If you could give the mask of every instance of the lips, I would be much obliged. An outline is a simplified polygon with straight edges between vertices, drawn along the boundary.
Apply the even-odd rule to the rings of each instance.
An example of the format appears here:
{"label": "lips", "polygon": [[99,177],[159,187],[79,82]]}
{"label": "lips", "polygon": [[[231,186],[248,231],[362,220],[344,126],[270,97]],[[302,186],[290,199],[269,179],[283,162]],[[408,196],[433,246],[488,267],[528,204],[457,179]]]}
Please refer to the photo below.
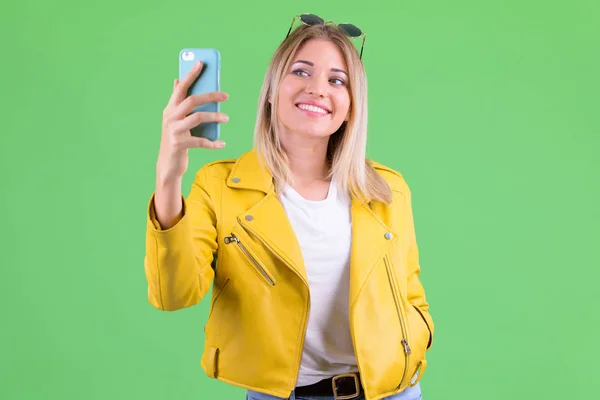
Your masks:
{"label": "lips", "polygon": [[297,103],[295,106],[303,110],[320,113],[325,114],[329,114],[332,112],[329,108],[322,104],[312,101],[304,101]]}

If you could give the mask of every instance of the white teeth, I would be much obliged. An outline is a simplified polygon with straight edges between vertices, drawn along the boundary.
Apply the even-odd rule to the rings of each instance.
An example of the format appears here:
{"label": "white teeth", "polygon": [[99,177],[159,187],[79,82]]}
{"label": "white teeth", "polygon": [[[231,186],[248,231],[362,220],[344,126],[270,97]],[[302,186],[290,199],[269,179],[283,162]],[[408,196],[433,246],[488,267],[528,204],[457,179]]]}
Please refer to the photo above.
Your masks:
{"label": "white teeth", "polygon": [[316,106],[304,104],[299,104],[298,107],[302,109],[323,114],[328,114],[328,111]]}

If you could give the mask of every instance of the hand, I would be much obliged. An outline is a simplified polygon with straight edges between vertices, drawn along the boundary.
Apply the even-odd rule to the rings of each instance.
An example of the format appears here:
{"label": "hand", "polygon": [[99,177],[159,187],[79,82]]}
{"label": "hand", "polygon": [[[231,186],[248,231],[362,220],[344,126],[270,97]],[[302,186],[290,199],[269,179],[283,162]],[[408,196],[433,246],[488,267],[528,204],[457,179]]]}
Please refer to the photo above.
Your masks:
{"label": "hand", "polygon": [[212,102],[224,102],[228,97],[227,93],[213,92],[187,96],[188,89],[199,75],[202,69],[201,63],[195,66],[184,78],[181,82],[175,80],[172,94],[168,103],[163,112],[161,144],[157,166],[157,173],[161,179],[177,179],[183,176],[188,166],[188,148],[203,148],[214,149],[223,148],[225,144],[222,140],[212,141],[205,138],[191,136],[190,130],[201,123],[216,122],[220,123],[227,122],[229,118],[226,114],[214,112],[193,112],[194,108],[200,105]]}

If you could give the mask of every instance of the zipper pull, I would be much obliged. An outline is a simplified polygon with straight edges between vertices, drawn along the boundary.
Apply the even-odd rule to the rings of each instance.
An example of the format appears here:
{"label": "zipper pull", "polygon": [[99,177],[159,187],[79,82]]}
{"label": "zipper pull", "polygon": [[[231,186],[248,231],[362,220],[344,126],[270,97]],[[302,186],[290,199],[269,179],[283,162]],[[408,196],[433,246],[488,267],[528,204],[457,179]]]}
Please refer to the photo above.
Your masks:
{"label": "zipper pull", "polygon": [[402,339],[401,343],[403,344],[406,355],[411,355],[412,351],[406,339]]}
{"label": "zipper pull", "polygon": [[228,236],[224,238],[224,242],[225,244],[229,244],[233,242],[239,243],[239,239],[233,234],[230,235],[232,236]]}

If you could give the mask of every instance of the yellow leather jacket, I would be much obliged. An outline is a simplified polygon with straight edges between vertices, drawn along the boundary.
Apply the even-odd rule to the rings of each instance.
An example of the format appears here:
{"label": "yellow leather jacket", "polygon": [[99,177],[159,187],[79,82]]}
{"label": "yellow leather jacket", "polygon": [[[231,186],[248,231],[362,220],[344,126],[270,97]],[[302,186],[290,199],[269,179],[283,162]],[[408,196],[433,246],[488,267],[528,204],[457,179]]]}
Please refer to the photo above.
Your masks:
{"label": "yellow leather jacket", "polygon": [[[287,399],[295,386],[302,354],[306,326],[310,309],[309,288],[300,248],[285,212],[276,195],[271,175],[260,166],[256,152],[252,150],[237,159],[220,161],[205,165],[197,173],[189,196],[184,201],[183,215],[175,226],[162,231],[153,211],[153,195],[148,208],[145,264],[149,301],[156,309],[173,311],[198,304],[213,285],[209,316],[205,327],[205,341],[201,364],[208,376],[239,387]],[[353,197],[351,208],[352,234],[349,312],[352,338],[366,398],[375,400],[395,394],[420,381],[426,366],[426,352],[432,344],[434,326],[419,275],[420,271],[409,189],[400,173],[376,163],[372,163],[393,189],[393,204],[362,203]]]}

